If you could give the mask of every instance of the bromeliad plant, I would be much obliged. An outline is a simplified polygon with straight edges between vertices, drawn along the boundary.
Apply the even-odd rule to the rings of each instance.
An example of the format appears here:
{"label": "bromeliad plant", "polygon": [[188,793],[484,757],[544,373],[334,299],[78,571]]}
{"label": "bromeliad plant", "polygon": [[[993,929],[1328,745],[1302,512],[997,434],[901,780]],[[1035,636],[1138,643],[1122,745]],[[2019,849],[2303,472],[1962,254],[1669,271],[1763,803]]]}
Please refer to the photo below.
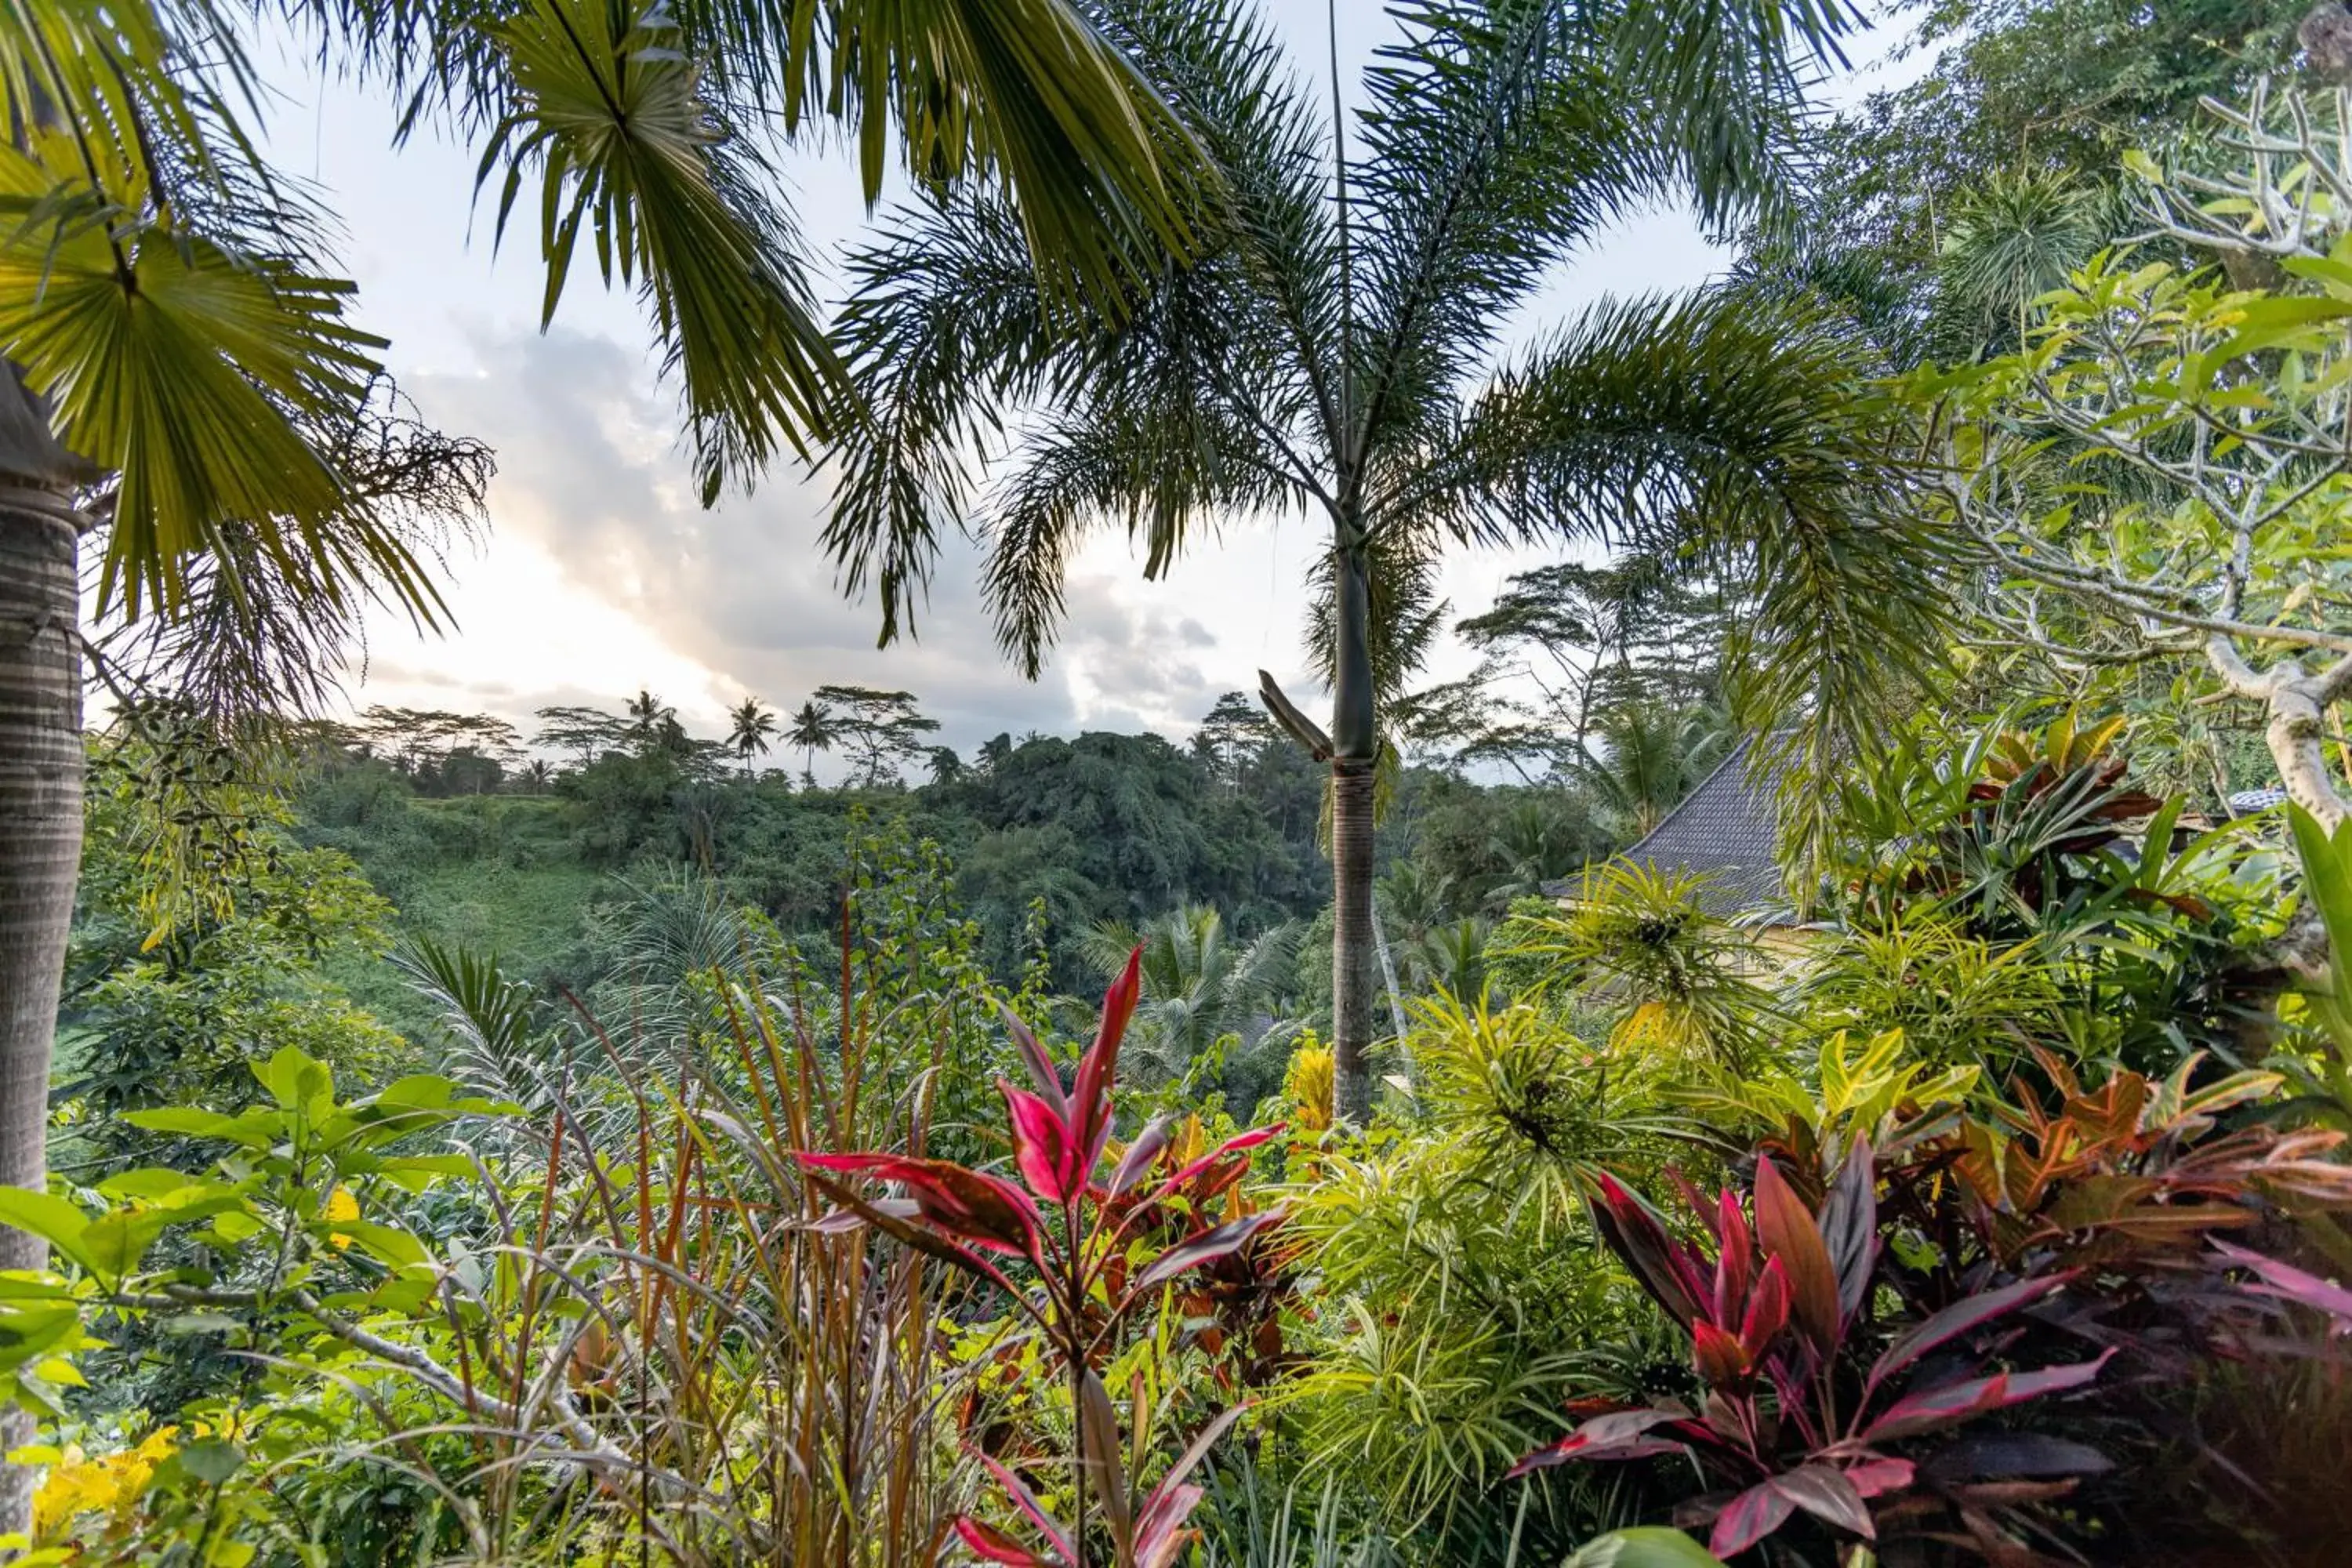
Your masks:
{"label": "bromeliad plant", "polygon": [[[1604,1240],[1645,1289],[1692,1338],[1693,1367],[1706,1393],[1697,1408],[1671,1398],[1636,1408],[1610,1402],[1576,1407],[1586,1417],[1564,1438],[1524,1458],[1515,1475],[1574,1460],[1622,1460],[1685,1454],[1720,1488],[1691,1501],[1676,1523],[1711,1523],[1710,1551],[1726,1559],[1772,1535],[1801,1511],[1843,1535],[1875,1542],[1888,1519],[1933,1507],[1923,1489],[1939,1490],[1990,1555],[2002,1541],[1995,1513],[2006,1501],[2065,1489],[2066,1477],[2104,1468],[2101,1457],[2083,1446],[2019,1436],[2009,1442],[2032,1447],[2027,1471],[1988,1469],[1963,1443],[1922,1453],[1918,1444],[1988,1414],[2091,1383],[2112,1351],[2093,1361],[2026,1371],[1991,1370],[1969,1342],[2065,1286],[2064,1274],[2030,1279],[1966,1296],[1923,1320],[1882,1322],[1873,1316],[1881,1249],[1874,1152],[1859,1138],[1812,1209],[1768,1157],[1759,1159],[1750,1205],[1727,1189],[1712,1204],[1685,1184],[1683,1193],[1714,1249],[1675,1237],[1654,1210],[1612,1177],[1601,1175],[1591,1212]],[[1994,1474],[2063,1478],[2040,1486],[1987,1485]]]}
{"label": "bromeliad plant", "polygon": [[[1010,1011],[1005,1020],[1032,1084],[1027,1089],[1000,1079],[1019,1182],[950,1161],[885,1152],[800,1154],[814,1183],[841,1206],[818,1226],[873,1226],[922,1253],[1003,1290],[1066,1375],[1073,1408],[1069,1510],[1059,1518],[1014,1468],[988,1454],[975,1454],[1039,1544],[1032,1547],[1003,1527],[968,1514],[955,1521],[962,1542],[984,1561],[1026,1568],[1097,1568],[1096,1528],[1109,1540],[1109,1568],[1170,1568],[1193,1537],[1185,1522],[1203,1494],[1185,1479],[1242,1412],[1238,1405],[1215,1416],[1148,1491],[1139,1485],[1153,1417],[1141,1383],[1131,1390],[1127,1430],[1097,1368],[1108,1362],[1130,1317],[1186,1275],[1235,1257],[1284,1217],[1279,1210],[1260,1210],[1210,1226],[1195,1207],[1183,1236],[1165,1238],[1171,1200],[1280,1132],[1279,1125],[1245,1132],[1162,1175],[1170,1122],[1154,1119],[1111,1162],[1117,1056],[1139,995],[1139,949],[1108,992],[1097,1033],[1067,1090],[1045,1045]],[[864,1176],[897,1184],[905,1195],[870,1199],[835,1177]]]}

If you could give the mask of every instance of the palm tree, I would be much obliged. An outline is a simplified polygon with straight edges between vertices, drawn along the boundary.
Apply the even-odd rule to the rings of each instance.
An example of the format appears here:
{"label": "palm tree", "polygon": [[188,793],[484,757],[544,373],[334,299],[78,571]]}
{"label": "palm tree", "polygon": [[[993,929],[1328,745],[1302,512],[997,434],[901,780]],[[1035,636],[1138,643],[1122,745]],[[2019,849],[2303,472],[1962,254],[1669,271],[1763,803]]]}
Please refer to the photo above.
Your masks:
{"label": "palm tree", "polygon": [[1486,947],[1493,930],[1489,921],[1475,915],[1441,923],[1422,934],[1412,946],[1411,957],[1419,975],[1430,985],[1462,1002],[1475,1002],[1486,989]]}
{"label": "palm tree", "polygon": [[1655,698],[1637,697],[1605,708],[1591,726],[1599,752],[1587,751],[1571,761],[1570,773],[1597,795],[1630,841],[1643,837],[1728,753],[1734,740],[1720,712],[1705,706],[1677,707]]}
{"label": "palm tree", "polygon": [[1132,949],[1142,948],[1139,973],[1142,989],[1134,1034],[1143,1055],[1165,1081],[1181,1079],[1189,1066],[1227,1036],[1244,1033],[1278,998],[1296,955],[1300,932],[1294,922],[1277,926],[1245,946],[1234,942],[1213,907],[1186,905],[1145,921],[1139,930],[1117,921],[1098,926],[1077,939],[1078,956],[1107,978],[1118,973]]}
{"label": "palm tree", "polygon": [[730,715],[731,727],[728,743],[737,751],[748,778],[751,756],[764,753],[770,750],[769,740],[777,733],[776,716],[763,707],[756,697],[747,697]]}
{"label": "palm tree", "polygon": [[1408,0],[1393,11],[1402,30],[1369,73],[1359,156],[1329,159],[1332,133],[1244,0],[1111,0],[1104,24],[1191,126],[1222,178],[1195,220],[1203,255],[1155,271],[1116,318],[1057,312],[1022,267],[1012,216],[982,193],[905,215],[855,257],[844,328],[853,375],[873,413],[843,433],[828,542],[848,589],[878,588],[886,641],[912,612],[947,525],[972,524],[984,542],[983,587],[1006,652],[1034,677],[1063,616],[1065,564],[1088,531],[1124,527],[1156,575],[1203,531],[1304,511],[1328,526],[1313,626],[1334,703],[1328,733],[1262,679],[1262,695],[1291,734],[1329,764],[1335,910],[1334,1035],[1344,1113],[1361,1120],[1370,1094],[1372,801],[1380,694],[1392,694],[1437,627],[1434,572],[1447,544],[1591,539],[1637,542],[1759,581],[1748,694],[1759,708],[1807,704],[1816,756],[1890,663],[1926,640],[1917,534],[1872,510],[1889,461],[1855,388],[1866,353],[1824,309],[1763,293],[1603,305],[1497,366],[1497,329],[1561,253],[1633,204],[1686,194],[1716,222],[1746,209],[1778,173],[1772,138],[1797,99],[1798,50],[1829,45],[1848,13],[1810,1]]}
{"label": "palm tree", "polygon": [[836,715],[827,707],[810,699],[793,716],[785,736],[791,743],[803,749],[804,756],[803,784],[805,788],[814,789],[814,757],[819,751],[829,752],[842,736]]}
{"label": "palm tree", "polygon": [[1587,857],[1581,824],[1569,816],[1567,801],[1531,797],[1520,802],[1508,812],[1489,840],[1489,848],[1501,869],[1497,880],[1485,892],[1487,903],[1506,910],[1514,900],[1541,896],[1546,885],[1570,878],[1583,865]]}
{"label": "palm tree", "polygon": [[[316,243],[323,216],[260,159],[266,138],[239,116],[266,97],[238,47],[246,19],[215,0],[121,0],[121,4],[14,5],[0,16],[0,99],[11,141],[0,153],[0,1184],[42,1188],[49,1056],[82,829],[79,541],[103,522],[91,610],[100,621],[181,620],[209,580],[229,604],[287,603],[343,626],[375,599],[436,627],[444,606],[397,510],[350,482],[333,452],[375,386],[377,341],[357,327]],[[847,387],[808,301],[806,277],[759,131],[837,117],[855,125],[867,193],[879,192],[894,140],[922,186],[979,178],[1004,191],[1047,293],[1117,309],[1118,288],[1144,247],[1190,248],[1180,200],[1196,160],[1159,100],[1068,0],[839,0],[783,5],[608,0],[425,1],[408,6],[314,0],[293,7],[331,60],[400,95],[405,132],[427,125],[475,142],[501,184],[499,216],[537,211],[551,318],[584,231],[604,279],[638,292],[678,390],[706,500],[836,426]],[[0,1532],[26,1527],[30,1470],[0,1474]],[[30,1235],[0,1229],[0,1267],[37,1266],[44,1249]],[[237,591],[266,577],[276,594]]]}

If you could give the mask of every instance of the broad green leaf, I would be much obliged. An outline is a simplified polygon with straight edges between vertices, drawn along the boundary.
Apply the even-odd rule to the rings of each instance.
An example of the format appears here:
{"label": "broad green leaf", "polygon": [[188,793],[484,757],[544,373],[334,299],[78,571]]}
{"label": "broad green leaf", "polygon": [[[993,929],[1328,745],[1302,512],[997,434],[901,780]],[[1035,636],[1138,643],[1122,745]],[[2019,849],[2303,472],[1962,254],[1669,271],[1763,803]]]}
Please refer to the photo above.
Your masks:
{"label": "broad green leaf", "polygon": [[243,1463],[244,1456],[235,1444],[218,1438],[208,1438],[191,1442],[178,1451],[176,1458],[182,1468],[194,1479],[204,1484],[217,1486],[234,1475]]}
{"label": "broad green leaf", "polygon": [[333,1237],[347,1237],[363,1251],[394,1267],[429,1266],[431,1258],[424,1245],[411,1233],[399,1227],[364,1220],[341,1219],[318,1221],[318,1227]]}
{"label": "broad green leaf", "polygon": [[2321,917],[2329,939],[2331,979],[2339,1003],[2352,1004],[2352,823],[2344,824],[2331,836],[2314,816],[2298,805],[2290,805],[2288,816],[2305,871],[2305,890]]}
{"label": "broad green leaf", "polygon": [[1720,1560],[1685,1532],[1662,1527],[1637,1527],[1611,1532],[1586,1543],[1563,1563],[1560,1568],[1725,1568]]}
{"label": "broad green leaf", "polygon": [[268,1150],[278,1141],[283,1131],[279,1116],[259,1107],[234,1116],[192,1108],[174,1108],[123,1112],[121,1120],[142,1130],[227,1141],[255,1151]]}
{"label": "broad green leaf", "polygon": [[72,1203],[53,1194],[22,1188],[0,1186],[0,1222],[38,1237],[81,1268],[96,1272],[83,1239],[90,1223],[87,1215]]}
{"label": "broad green leaf", "polygon": [[89,1222],[80,1239],[93,1272],[109,1280],[119,1280],[135,1269],[145,1252],[170,1226],[206,1218],[237,1207],[244,1201],[241,1195],[214,1184],[211,1188],[190,1188],[176,1201],[152,1206],[113,1210]]}
{"label": "broad green leaf", "polygon": [[280,1047],[266,1063],[256,1067],[257,1075],[280,1108],[316,1121],[332,1101],[332,1075],[327,1066],[292,1046]]}

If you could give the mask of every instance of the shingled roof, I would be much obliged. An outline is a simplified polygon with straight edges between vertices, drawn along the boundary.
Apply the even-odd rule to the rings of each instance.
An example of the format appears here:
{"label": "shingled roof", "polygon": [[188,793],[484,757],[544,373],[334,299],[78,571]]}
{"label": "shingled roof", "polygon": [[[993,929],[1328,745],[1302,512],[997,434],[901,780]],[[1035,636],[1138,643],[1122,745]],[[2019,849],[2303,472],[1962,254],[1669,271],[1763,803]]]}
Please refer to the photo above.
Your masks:
{"label": "shingled roof", "polygon": [[1772,779],[1750,779],[1748,763],[1753,739],[1743,739],[1711,773],[1658,823],[1651,833],[1623,852],[1622,858],[1662,874],[1696,874],[1707,879],[1701,900],[1710,913],[1733,918],[1780,901],[1784,889],[1776,857],[1779,820]]}

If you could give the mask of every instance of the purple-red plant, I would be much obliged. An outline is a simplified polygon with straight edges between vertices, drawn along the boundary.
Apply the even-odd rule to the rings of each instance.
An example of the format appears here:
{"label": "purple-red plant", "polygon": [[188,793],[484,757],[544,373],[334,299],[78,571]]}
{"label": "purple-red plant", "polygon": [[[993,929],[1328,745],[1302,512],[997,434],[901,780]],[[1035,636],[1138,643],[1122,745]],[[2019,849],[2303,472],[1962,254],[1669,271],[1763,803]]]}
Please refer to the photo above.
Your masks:
{"label": "purple-red plant", "polygon": [[[1915,1487],[1927,1466],[1968,1513],[1968,1466],[1918,1455],[1913,1444],[1984,1415],[2091,1382],[2107,1358],[2032,1371],[1988,1371],[1979,1356],[1955,1353],[1973,1336],[2062,1288],[2065,1275],[2032,1279],[1967,1297],[1926,1319],[1900,1326],[1874,1324],[1870,1312],[1879,1247],[1873,1151],[1858,1140],[1815,1214],[1766,1157],[1759,1162],[1750,1206],[1728,1189],[1711,1204],[1685,1184],[1683,1194],[1714,1245],[1714,1255],[1675,1236],[1643,1199],[1604,1174],[1591,1210],[1602,1237],[1643,1287],[1692,1337],[1694,1367],[1707,1393],[1698,1411],[1672,1399],[1643,1407],[1602,1407],[1560,1440],[1521,1459],[1515,1475],[1565,1462],[1688,1454],[1725,1489],[1700,1499],[1680,1522],[1712,1522],[1710,1551],[1726,1559],[1769,1536],[1800,1510],[1847,1534],[1875,1541],[1879,1515]],[[2034,1457],[2033,1474],[2102,1468],[2091,1450],[2047,1441]]]}
{"label": "purple-red plant", "polygon": [[[1139,948],[1107,993],[1099,1028],[1066,1091],[1047,1051],[1009,1011],[1004,1017],[1031,1083],[1026,1089],[1001,1079],[1018,1181],[940,1160],[879,1152],[799,1155],[817,1185],[842,1207],[818,1225],[871,1224],[916,1249],[1003,1289],[1067,1373],[1074,1408],[1073,1518],[1059,1521],[1015,1471],[986,1454],[976,1456],[1042,1544],[1032,1547],[998,1526],[967,1515],[955,1522],[963,1543],[984,1561],[1024,1568],[1094,1568],[1089,1542],[1097,1514],[1111,1544],[1113,1568],[1170,1568],[1194,1535],[1185,1525],[1202,1492],[1185,1479],[1242,1411],[1235,1405],[1211,1421],[1152,1489],[1140,1488],[1141,1446],[1124,1443],[1116,1408],[1097,1372],[1131,1310],[1187,1273],[1234,1256],[1283,1215],[1265,1210],[1192,1232],[1139,1258],[1136,1219],[1203,1173],[1276,1136],[1279,1126],[1244,1132],[1153,1183],[1170,1134],[1165,1118],[1146,1124],[1105,1173],[1114,1127],[1113,1092],[1120,1042],[1139,995]],[[904,1197],[870,1200],[833,1177],[859,1175],[898,1184]],[[1150,1424],[1141,1410],[1133,1412],[1139,1436]]]}

